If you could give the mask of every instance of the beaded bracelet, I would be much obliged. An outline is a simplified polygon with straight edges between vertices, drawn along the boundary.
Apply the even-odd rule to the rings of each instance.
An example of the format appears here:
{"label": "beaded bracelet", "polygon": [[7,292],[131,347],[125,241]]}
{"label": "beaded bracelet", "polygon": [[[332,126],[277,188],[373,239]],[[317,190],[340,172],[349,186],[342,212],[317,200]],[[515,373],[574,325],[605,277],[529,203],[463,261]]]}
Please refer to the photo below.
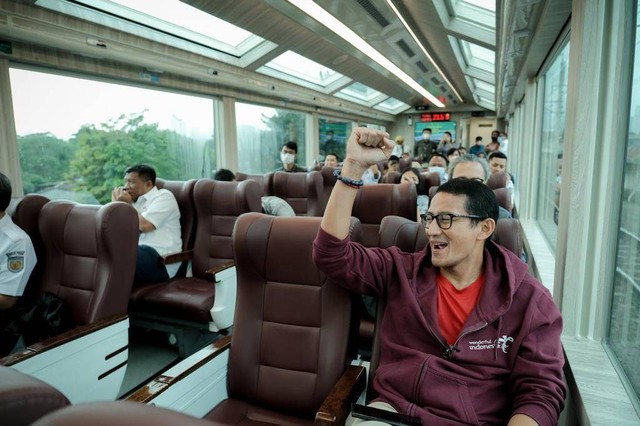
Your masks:
{"label": "beaded bracelet", "polygon": [[360,189],[364,184],[363,180],[355,180],[345,177],[341,175],[340,170],[336,169],[333,173],[333,176],[344,184],[352,188],[356,189]]}

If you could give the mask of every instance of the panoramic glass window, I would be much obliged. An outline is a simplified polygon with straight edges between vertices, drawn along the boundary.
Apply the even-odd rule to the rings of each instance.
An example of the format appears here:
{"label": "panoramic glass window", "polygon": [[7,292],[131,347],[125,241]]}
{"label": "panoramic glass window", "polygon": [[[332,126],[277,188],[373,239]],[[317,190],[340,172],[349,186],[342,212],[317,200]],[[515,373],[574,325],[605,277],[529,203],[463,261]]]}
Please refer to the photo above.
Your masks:
{"label": "panoramic glass window", "polygon": [[10,72],[12,94],[24,192],[41,194],[51,199],[64,199],[97,204],[111,201],[111,190],[122,183],[125,169],[129,166],[138,163],[149,164],[156,169],[158,177],[174,180],[186,180],[191,178],[210,177],[215,164],[213,131],[214,103],[212,99],[70,77],[12,68]]}
{"label": "panoramic glass window", "polygon": [[322,161],[326,155],[333,153],[337,155],[340,162],[343,161],[346,156],[346,142],[352,131],[352,122],[350,121],[337,120],[326,118],[320,118],[318,122],[320,139],[319,150]]}
{"label": "panoramic glass window", "polygon": [[538,175],[539,185],[537,207],[537,221],[554,252],[556,248],[558,218],[560,213],[559,206],[561,184],[566,114],[566,101],[568,78],[569,42],[561,50],[544,76],[544,94],[542,124],[540,147],[540,170]]}
{"label": "panoramic glass window", "polygon": [[374,108],[380,110],[394,114],[396,114],[406,110],[411,107],[407,104],[394,98],[389,98],[375,106]]}
{"label": "panoramic glass window", "polygon": [[495,65],[495,53],[491,50],[485,48],[476,44],[468,42],[469,41],[460,40],[460,44],[468,66],[474,67],[489,71],[493,73]]}
{"label": "panoramic glass window", "polygon": [[636,32],[632,96],[630,108],[629,128],[624,169],[623,194],[620,209],[620,225],[618,237],[617,258],[614,282],[608,343],[618,360],[636,394],[640,396],[640,370],[638,366],[638,354],[640,354],[640,223],[638,219],[640,215],[640,47],[640,32]]}
{"label": "panoramic glass window", "polygon": [[306,167],[305,146],[306,117],[304,113],[278,108],[267,107],[244,103],[236,102],[236,120],[238,144],[238,171],[245,173],[260,174],[278,170],[283,167],[280,155],[283,145],[289,141],[297,142],[298,152],[294,163],[301,167]]}
{"label": "panoramic glass window", "polygon": [[456,17],[475,24],[485,26],[491,29],[495,29],[495,0],[475,0],[471,1],[459,0],[450,0],[452,4]]}

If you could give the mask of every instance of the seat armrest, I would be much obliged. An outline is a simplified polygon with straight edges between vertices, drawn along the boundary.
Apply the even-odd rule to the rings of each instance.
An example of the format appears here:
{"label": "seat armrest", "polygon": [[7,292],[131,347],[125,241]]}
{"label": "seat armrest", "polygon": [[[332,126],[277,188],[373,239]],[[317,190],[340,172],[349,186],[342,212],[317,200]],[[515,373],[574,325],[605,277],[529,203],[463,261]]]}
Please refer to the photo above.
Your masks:
{"label": "seat armrest", "polygon": [[205,270],[205,275],[207,279],[213,282],[216,282],[215,277],[216,273],[217,273],[235,266],[235,261],[233,260],[228,260],[230,261],[217,265],[217,266],[206,271]]}
{"label": "seat armrest", "polygon": [[159,265],[162,266],[191,260],[193,257],[193,250],[187,250],[182,252],[170,254],[165,256],[161,256],[158,260]]}
{"label": "seat armrest", "polygon": [[366,381],[366,371],[364,367],[350,365],[345,372],[334,386],[330,393],[324,400],[315,417],[315,425],[344,425],[346,419],[350,412],[351,404],[356,401],[365,389]]}
{"label": "seat armrest", "polygon": [[22,351],[4,357],[0,359],[0,365],[10,366],[43,352],[50,350],[57,347],[111,325],[127,319],[127,315],[122,314],[118,314],[90,324],[79,326],[61,334],[29,346]]}
{"label": "seat armrest", "polygon": [[129,401],[149,404],[154,399],[174,385],[184,379],[215,358],[219,356],[225,351],[229,350],[231,345],[231,336],[225,336],[210,344],[207,350],[209,352],[206,356],[191,364],[188,362],[194,358],[186,358],[183,362],[171,368],[181,370],[172,375],[165,371],[154,378],[125,399]]}

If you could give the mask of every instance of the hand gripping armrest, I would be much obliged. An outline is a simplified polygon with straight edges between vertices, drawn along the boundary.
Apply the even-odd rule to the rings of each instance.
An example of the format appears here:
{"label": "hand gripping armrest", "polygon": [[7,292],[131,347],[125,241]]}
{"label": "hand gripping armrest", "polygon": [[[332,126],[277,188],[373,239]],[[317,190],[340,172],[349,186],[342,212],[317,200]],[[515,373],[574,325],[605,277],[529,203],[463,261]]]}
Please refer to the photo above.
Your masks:
{"label": "hand gripping armrest", "polygon": [[217,266],[206,271],[205,270],[205,275],[207,279],[213,282],[217,282],[215,278],[216,273],[220,272],[229,268],[235,266],[235,261],[231,260],[228,260],[230,261],[217,265]]}
{"label": "hand gripping armrest", "polygon": [[355,402],[364,390],[366,382],[366,372],[364,368],[360,366],[349,366],[345,372],[334,386],[332,390],[325,400],[316,414],[315,421],[315,425],[320,425],[325,426],[332,425],[344,425],[346,419],[350,411],[351,403]]}
{"label": "hand gripping armrest", "polygon": [[158,260],[159,265],[164,266],[170,264],[182,262],[191,260],[193,257],[193,250],[189,250],[181,252],[170,254],[165,256],[161,256]]}

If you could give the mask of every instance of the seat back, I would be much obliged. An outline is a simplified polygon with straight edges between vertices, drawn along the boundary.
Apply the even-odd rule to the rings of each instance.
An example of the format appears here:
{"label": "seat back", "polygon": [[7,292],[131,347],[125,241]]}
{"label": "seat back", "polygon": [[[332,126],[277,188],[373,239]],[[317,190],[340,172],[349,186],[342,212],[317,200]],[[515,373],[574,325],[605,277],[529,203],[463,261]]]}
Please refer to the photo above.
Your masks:
{"label": "seat back", "polygon": [[337,180],[333,173],[334,173],[335,169],[331,167],[325,166],[320,171],[323,181],[323,212],[326,207],[329,197]]}
{"label": "seat back", "polygon": [[313,242],[320,226],[321,218],[309,217],[276,217],[259,214],[245,214],[238,219],[234,232],[234,242],[237,273],[237,303],[228,369],[228,382],[229,396],[272,410],[312,419],[324,399],[347,366],[347,347],[350,325],[350,295],[346,290],[328,281],[326,276],[318,271],[312,259]]}
{"label": "seat back", "polygon": [[486,183],[492,189],[505,188],[510,179],[509,175],[505,172],[497,172],[492,174],[491,174],[489,178]]}
{"label": "seat back", "polygon": [[352,216],[358,218],[362,226],[363,245],[369,247],[378,246],[380,224],[385,216],[392,215],[399,216],[415,220],[417,209],[417,196],[416,185],[409,183],[402,184],[386,184],[366,185],[359,189],[357,193],[352,212]]}
{"label": "seat back", "polygon": [[511,193],[511,188],[498,188],[493,190],[494,194],[495,194],[498,201],[499,205],[511,213],[513,209]]}
{"label": "seat back", "polygon": [[236,180],[239,181],[250,180],[254,180],[258,182],[261,188],[263,196],[267,196],[274,195],[273,190],[273,182],[274,172],[270,172],[263,174],[246,174],[239,171],[236,175]]}
{"label": "seat back", "polygon": [[322,216],[324,210],[323,193],[323,178],[319,171],[312,171],[304,173],[275,172],[273,182],[273,195],[282,198],[290,204],[297,216]]}
{"label": "seat back", "polygon": [[59,391],[53,387],[33,377],[11,368],[0,366],[0,417],[4,426],[21,426],[30,424],[49,413],[69,405],[69,400]]}
{"label": "seat back", "polygon": [[[193,195],[195,184],[197,180],[193,179],[185,181],[173,181],[156,178],[156,186],[160,189],[166,189],[173,193],[179,207],[180,213],[181,234],[182,242],[182,252],[193,248],[195,236],[196,222],[195,205]],[[176,276],[184,276],[189,262],[184,261],[177,273]]]}
{"label": "seat back", "polygon": [[423,173],[419,176],[420,182],[422,188],[429,189],[434,186],[436,187],[441,184],[441,175],[437,172],[426,172],[428,173]]}
{"label": "seat back", "polygon": [[194,193],[194,199],[197,218],[197,230],[194,245],[194,253],[192,262],[193,276],[204,279],[207,270],[228,262],[234,259],[234,251],[232,241],[232,233],[237,217],[244,213],[261,211],[261,200],[262,192],[259,183],[251,179],[239,182],[226,182],[207,179],[201,179],[195,184]]}
{"label": "seat back", "polygon": [[386,183],[395,184],[400,183],[400,180],[401,176],[400,172],[394,171],[388,171],[386,175],[382,177],[379,183]]}
{"label": "seat back", "polygon": [[76,326],[94,322],[116,314],[125,314],[134,277],[138,240],[138,215],[133,207],[123,202],[114,202],[103,206],[85,205],[67,201],[51,201],[42,208],[39,220],[39,228],[44,244],[46,262],[44,268],[40,289],[53,293],[63,300],[70,309]]}
{"label": "seat back", "polygon": [[37,262],[31,274],[23,295],[21,299],[25,301],[32,300],[37,294],[43,271],[45,262],[44,244],[40,232],[38,224],[42,208],[51,200],[38,194],[29,194],[25,196],[16,204],[12,219],[14,223],[27,233],[31,240],[37,257]]}

